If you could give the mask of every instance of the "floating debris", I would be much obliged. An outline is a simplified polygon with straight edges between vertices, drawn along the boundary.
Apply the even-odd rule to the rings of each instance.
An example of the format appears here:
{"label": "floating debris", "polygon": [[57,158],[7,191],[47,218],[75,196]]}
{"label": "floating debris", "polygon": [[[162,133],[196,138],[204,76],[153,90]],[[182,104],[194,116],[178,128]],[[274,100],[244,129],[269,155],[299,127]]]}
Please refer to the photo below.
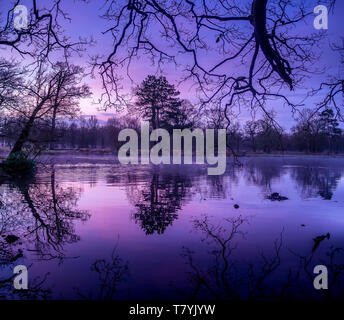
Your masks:
{"label": "floating debris", "polygon": [[330,233],[328,233],[325,235],[318,236],[313,239],[314,243],[314,245],[312,251],[313,253],[317,249],[321,242],[327,238],[328,239],[330,239]]}
{"label": "floating debris", "polygon": [[272,193],[271,195],[267,196],[267,200],[268,199],[272,201],[281,201],[288,200],[288,198],[284,196],[282,196],[278,193],[276,192]]}
{"label": "floating debris", "polygon": [[14,235],[9,235],[5,237],[5,241],[10,244],[11,244],[18,240],[20,238]]}
{"label": "floating debris", "polygon": [[236,203],[234,206],[235,209],[238,209],[239,207],[238,203],[237,205]]}

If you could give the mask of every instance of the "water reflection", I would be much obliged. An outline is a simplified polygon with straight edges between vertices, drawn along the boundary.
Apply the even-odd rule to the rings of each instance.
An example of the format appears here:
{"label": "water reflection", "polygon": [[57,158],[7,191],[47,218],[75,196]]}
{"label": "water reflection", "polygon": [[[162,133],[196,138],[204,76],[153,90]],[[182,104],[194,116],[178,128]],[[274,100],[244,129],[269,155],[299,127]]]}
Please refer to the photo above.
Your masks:
{"label": "water reflection", "polygon": [[81,298],[89,300],[112,300],[118,298],[120,290],[119,288],[121,284],[128,278],[129,274],[129,270],[128,263],[123,261],[119,254],[117,254],[117,250],[118,242],[117,242],[109,258],[98,259],[93,262],[91,266],[91,271],[97,275],[97,287],[94,292],[90,292],[86,295],[78,290],[78,294]]}
{"label": "water reflection", "polygon": [[336,189],[339,181],[343,174],[343,169],[339,168],[313,167],[304,167],[297,170],[293,170],[291,174],[297,185],[300,190],[301,194],[304,198],[308,198],[317,197],[319,194],[323,200],[331,200],[333,195],[334,190]]}
{"label": "water reflection", "polygon": [[[183,255],[189,267],[188,278],[190,286],[182,291],[186,298],[213,299],[221,300],[284,299],[290,298],[309,299],[344,299],[343,289],[344,273],[344,248],[338,248],[324,242],[321,254],[314,249],[302,253],[298,252],[299,249],[291,248],[283,240],[283,230],[276,240],[270,244],[271,250],[264,249],[269,252],[259,251],[255,257],[238,259],[235,255],[235,251],[240,250],[238,246],[245,237],[244,224],[249,222],[247,218],[240,216],[222,220],[216,225],[208,215],[194,220],[194,229],[201,234],[202,243],[206,243],[206,248],[202,248],[202,252],[208,252],[209,257],[206,265],[197,263],[196,252],[188,248],[184,248]],[[315,277],[313,270],[315,265],[325,265],[328,269],[330,276],[327,290],[314,290],[313,282]],[[317,236],[314,241],[320,238],[324,240],[326,236]],[[318,247],[320,243],[316,243]]]}
{"label": "water reflection", "polygon": [[[295,184],[302,198],[306,199],[319,196],[325,200],[331,200],[338,183],[344,172],[344,166],[339,163],[334,166],[324,166],[324,161],[314,161],[310,164],[305,160],[288,160],[288,165],[284,165],[284,160],[268,161],[264,158],[244,159],[244,165],[240,167],[230,167],[226,174],[221,176],[208,176],[201,170],[167,170],[159,168],[154,168],[135,170],[122,170],[120,174],[112,174],[113,167],[109,166],[106,170],[105,178],[101,167],[90,166],[77,173],[76,181],[79,175],[91,187],[95,187],[98,181],[104,178],[109,186],[125,185],[128,202],[135,208],[132,216],[133,220],[139,225],[146,234],[162,234],[178,217],[178,213],[190,198],[196,197],[201,200],[214,199],[225,199],[231,196],[232,191],[238,183],[240,177],[244,178],[246,184],[261,187],[263,195],[256,195],[263,198],[274,191],[274,182],[278,181],[286,174]],[[18,229],[22,230],[26,228],[26,233],[22,235],[30,240],[35,246],[35,251],[43,258],[52,254],[46,253],[51,250],[60,255],[63,244],[77,242],[79,238],[73,227],[73,221],[78,220],[85,221],[90,217],[89,213],[77,209],[77,203],[82,191],[81,187],[73,187],[61,188],[56,182],[54,166],[49,172],[49,184],[44,178],[44,183],[32,181],[9,182],[5,180],[0,197],[0,209],[2,220],[0,226],[0,234],[8,234]],[[68,172],[77,170],[79,166],[75,165],[67,170],[67,179],[69,178]]]}
{"label": "water reflection", "polygon": [[64,245],[77,242],[80,238],[75,231],[74,224],[76,220],[82,221],[86,221],[90,218],[90,213],[78,209],[77,204],[82,190],[70,187],[62,187],[56,182],[55,175],[55,168],[50,169],[50,180],[46,183],[38,183],[34,181],[11,181],[4,185],[1,185],[0,204],[0,233],[1,237],[0,248],[0,260],[2,265],[17,262],[20,258],[34,255],[35,259],[46,260],[57,258],[61,259],[65,258],[64,251]]}
{"label": "water reflection", "polygon": [[[323,244],[317,243],[318,250],[302,250],[290,246],[284,239],[284,231],[282,230],[277,238],[267,244],[265,248],[257,251],[254,256],[247,257],[240,252],[248,233],[244,226],[252,222],[249,218],[239,215],[217,221],[207,214],[193,220],[193,231],[197,233],[201,245],[194,248],[183,246],[181,253],[187,267],[184,271],[187,279],[181,284],[172,286],[176,293],[178,298],[191,299],[237,300],[298,299],[313,299],[320,300],[333,299],[340,300],[344,298],[343,284],[344,278],[344,249],[335,246],[329,241]],[[130,280],[129,264],[117,253],[118,243],[117,243],[110,256],[95,260],[91,266],[91,271],[97,274],[98,281],[92,292],[87,295],[78,292],[82,298],[107,300],[130,297],[128,290],[121,290],[121,286],[126,281]],[[314,290],[314,267],[317,265],[327,266],[329,276],[326,290]],[[328,237],[318,236],[313,241],[320,238],[330,240]],[[145,287],[149,288],[151,284],[147,283]]]}
{"label": "water reflection", "polygon": [[266,193],[271,193],[272,189],[273,182],[281,178],[282,174],[286,171],[278,164],[265,161],[261,161],[259,158],[256,162],[249,159],[247,162],[246,166],[243,167],[243,173],[246,180],[248,184],[254,185],[262,187],[263,191]]}
{"label": "water reflection", "polygon": [[17,191],[11,195],[13,203],[17,202],[19,206],[23,206],[19,213],[28,219],[25,224],[21,224],[21,237],[27,239],[27,242],[32,243],[34,247],[29,251],[35,252],[39,259],[49,259],[55,257],[63,257],[63,249],[64,245],[76,242],[81,238],[75,233],[74,224],[75,220],[87,221],[90,215],[88,212],[77,210],[77,202],[82,190],[73,188],[63,188],[58,185],[55,180],[55,170],[52,168],[49,184],[33,184],[19,183],[15,186],[19,192],[19,198]]}
{"label": "water reflection", "polygon": [[325,200],[331,200],[340,179],[344,174],[344,168],[340,159],[305,159],[293,158],[286,160],[276,159],[276,161],[268,161],[258,158],[253,160],[248,159],[243,168],[243,172],[246,182],[253,185],[260,186],[265,194],[273,192],[273,188],[274,182],[279,181],[283,175],[288,175],[295,184],[298,189],[301,196],[305,199],[319,196]]}
{"label": "water reflection", "polygon": [[132,186],[127,189],[128,200],[137,208],[133,215],[134,221],[139,224],[143,231],[148,235],[155,234],[153,233],[162,234],[168,226],[172,225],[173,221],[178,218],[178,213],[186,199],[187,194],[189,193],[192,186],[190,177],[184,175],[167,173],[165,172],[161,173],[158,169],[153,171],[150,180],[138,186]]}
{"label": "water reflection", "polygon": [[[113,299],[128,297],[129,286],[133,297],[144,298],[163,296],[179,299],[181,290],[187,298],[252,299],[279,297],[319,297],[312,287],[313,265],[324,260],[338,281],[342,281],[343,260],[342,253],[341,220],[344,166],[342,159],[270,158],[243,158],[243,166],[228,166],[227,174],[220,176],[207,176],[205,167],[183,167],[127,167],[109,163],[99,165],[83,163],[70,165],[61,164],[41,169],[33,181],[0,181],[0,297],[12,297],[13,266],[22,263],[38,268],[40,277],[30,284],[31,297],[44,298],[48,296],[48,287],[58,283],[57,273],[69,275],[77,287],[84,285],[78,292],[78,296],[95,299]],[[266,196],[276,191],[290,199],[282,202],[266,200]],[[256,252],[259,258],[248,261],[244,252],[252,254],[259,241],[265,252]],[[121,234],[120,246],[109,255],[113,234]],[[173,281],[180,290],[175,294],[167,293],[166,283]],[[75,297],[66,289],[70,284],[66,281],[61,286],[62,298]],[[245,226],[249,215],[258,215],[260,219],[252,220],[254,227],[248,231]],[[329,240],[326,236],[315,251],[313,240],[328,233],[332,235]],[[330,295],[341,294],[337,283],[333,283]],[[244,234],[250,241],[243,250],[237,243],[244,244]],[[201,214],[216,215],[217,222],[210,220]],[[276,237],[286,224],[289,231]],[[14,242],[8,241],[10,235],[18,237]],[[183,260],[180,256],[182,245],[186,248],[183,252]],[[51,271],[51,280],[44,275]],[[236,209],[232,206],[237,203],[241,206]],[[197,231],[191,235],[192,228]]]}

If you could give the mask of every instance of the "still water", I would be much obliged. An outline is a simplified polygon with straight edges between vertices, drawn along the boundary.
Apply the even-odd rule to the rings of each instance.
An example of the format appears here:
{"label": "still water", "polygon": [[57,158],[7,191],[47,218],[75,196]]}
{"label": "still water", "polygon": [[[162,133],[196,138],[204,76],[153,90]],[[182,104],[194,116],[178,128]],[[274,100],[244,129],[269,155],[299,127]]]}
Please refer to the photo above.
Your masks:
{"label": "still water", "polygon": [[[0,187],[0,298],[101,299],[133,299],[208,298],[230,299],[235,298],[279,299],[287,297],[300,298],[343,298],[344,256],[340,248],[344,247],[344,158],[310,157],[253,157],[240,159],[241,165],[228,164],[226,174],[222,176],[208,176],[206,166],[123,166],[106,156],[90,157],[80,156],[45,158],[46,165],[41,165],[35,178],[30,181],[11,181],[2,179]],[[14,291],[12,281],[13,267],[20,264],[28,266],[29,290],[25,292]],[[321,292],[313,288],[313,267],[318,264],[327,265],[329,274],[329,290]],[[280,201],[268,197],[275,192],[288,199]],[[8,235],[20,238],[8,244]]]}

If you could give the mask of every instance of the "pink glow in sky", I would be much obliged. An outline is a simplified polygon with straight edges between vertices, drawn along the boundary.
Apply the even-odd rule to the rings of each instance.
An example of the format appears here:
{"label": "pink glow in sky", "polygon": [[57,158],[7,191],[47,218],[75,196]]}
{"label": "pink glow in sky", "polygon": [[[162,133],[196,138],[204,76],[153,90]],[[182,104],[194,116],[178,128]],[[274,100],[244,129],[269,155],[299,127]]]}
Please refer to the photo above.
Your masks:
{"label": "pink glow in sky", "polygon": [[[72,59],[75,64],[79,64],[89,67],[90,57],[97,55],[106,55],[110,53],[113,47],[113,39],[107,34],[101,33],[110,26],[109,22],[100,18],[103,2],[94,0],[87,3],[80,1],[62,1],[62,9],[69,14],[71,21],[65,21],[61,24],[65,30],[65,33],[73,39],[78,39],[78,37],[92,37],[95,41],[94,46],[87,48],[86,52],[83,52],[81,57],[76,56]],[[325,42],[322,48],[324,52],[322,58],[319,62],[319,66],[325,67],[327,71],[336,68],[339,62],[339,57],[329,49],[329,45],[338,35],[342,34],[342,14],[344,11],[344,3],[342,0],[336,7],[333,14],[331,13],[329,17],[328,41]],[[126,75],[126,70],[119,71],[119,75],[125,78],[122,83],[124,93],[130,94],[133,88],[143,80],[147,75],[155,73],[156,69],[147,57],[140,57],[140,59],[133,61],[130,74],[136,83],[132,83]],[[85,115],[97,115],[100,119],[105,120],[116,112],[116,110],[108,110],[109,116],[106,115],[103,110],[99,110],[99,105],[92,102],[97,102],[103,92],[102,85],[98,76],[94,79],[88,76],[85,80],[91,87],[93,94],[92,99],[86,99],[80,102],[81,108]],[[176,59],[184,65],[177,69],[171,65],[164,66],[164,74],[171,83],[177,85],[183,74],[183,69],[188,62],[188,55],[178,55]],[[270,102],[269,108],[273,108],[278,110],[278,119],[282,125],[287,128],[292,125],[292,116],[289,108],[283,108],[281,101]],[[192,82],[188,82],[178,87],[182,98],[190,100],[192,102],[198,102]],[[305,90],[296,88],[295,91],[287,93],[288,97],[296,102],[305,96]],[[304,84],[307,89],[317,86],[323,74],[314,76]],[[207,55],[201,57],[204,61],[208,61],[214,64],[218,61],[218,57],[215,52],[210,51]],[[233,70],[233,72],[239,71],[247,66],[240,65],[226,64],[225,68]],[[241,110],[240,118],[247,120],[250,116],[248,112]],[[5,2],[1,1],[0,6],[0,10],[5,12],[7,5]],[[30,1],[26,0],[21,2],[30,8]],[[308,28],[311,33],[312,23],[308,23],[304,30]],[[209,34],[207,41],[214,41],[214,36]],[[11,56],[14,52],[6,52],[5,56]],[[317,101],[311,100],[307,103],[312,105]],[[157,33],[156,38],[159,42],[159,34]]]}

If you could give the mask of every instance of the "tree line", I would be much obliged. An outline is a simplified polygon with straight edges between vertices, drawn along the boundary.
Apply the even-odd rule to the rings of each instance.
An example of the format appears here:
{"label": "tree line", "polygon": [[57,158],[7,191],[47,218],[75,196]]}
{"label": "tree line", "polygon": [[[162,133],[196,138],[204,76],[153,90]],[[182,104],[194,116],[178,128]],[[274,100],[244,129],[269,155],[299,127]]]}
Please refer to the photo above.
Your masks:
{"label": "tree line", "polygon": [[[125,115],[120,115],[109,118],[106,123],[100,122],[96,116],[72,118],[68,120],[66,111],[62,112],[64,108],[55,110],[55,115],[59,114],[60,118],[35,119],[35,126],[30,132],[27,141],[28,145],[32,144],[41,150],[48,149],[110,149],[117,152],[122,143],[118,141],[118,133],[125,128],[133,128],[140,134],[140,119],[150,121],[151,129],[159,127],[170,131],[174,129],[212,128],[217,129],[226,127],[224,119],[214,109],[210,114],[202,115],[196,114],[195,108],[190,102],[179,98],[179,92],[163,77],[148,76],[135,90],[138,96],[137,103],[130,108],[131,112]],[[248,120],[243,124],[233,119],[227,129],[227,136],[228,144],[234,152],[248,151],[270,153],[276,151],[296,151],[310,153],[335,153],[344,152],[344,136],[333,111],[329,108],[315,114],[311,109],[303,109],[289,133],[276,124],[276,115],[272,110],[259,119]],[[9,146],[13,150],[22,136],[22,130],[28,124],[19,117],[3,118],[0,125],[3,144]]]}
{"label": "tree line", "polygon": [[[56,67],[56,74],[51,73],[44,77],[39,73],[39,81],[57,81],[53,100],[43,108],[41,100],[36,100],[26,118],[22,115],[2,118],[0,124],[1,134],[4,144],[11,147],[12,152],[16,152],[24,146],[38,150],[51,149],[105,149],[118,150],[122,142],[118,142],[118,133],[125,128],[133,128],[140,134],[140,120],[149,121],[151,129],[163,128],[169,131],[176,129],[211,128],[218,129],[227,128],[227,140],[230,147],[234,152],[247,151],[269,153],[275,151],[297,151],[311,153],[333,153],[344,152],[344,136],[332,109],[315,112],[310,109],[303,109],[289,133],[284,130],[276,123],[276,115],[274,111],[267,112],[259,119],[247,120],[243,125],[233,117],[229,125],[220,110],[213,108],[204,113],[196,112],[196,108],[191,102],[181,99],[179,91],[162,76],[158,77],[150,75],[138,86],[134,89],[133,93],[136,97],[136,103],[130,106],[127,114],[115,116],[108,119],[106,123],[101,123],[95,115],[88,118],[80,116],[78,105],[73,99],[89,95],[89,87],[76,85],[76,76],[81,74],[82,70],[76,66],[66,69],[62,63]],[[46,93],[49,94],[49,84]],[[40,114],[45,112],[45,117]],[[39,92],[40,88],[35,91]]]}
{"label": "tree line", "polygon": [[[0,14],[0,20],[4,22],[0,28],[0,46],[7,55],[0,59],[0,97],[1,137],[11,148],[9,157],[29,156],[46,148],[54,149],[62,146],[80,148],[116,147],[116,133],[128,120],[130,125],[137,126],[138,119],[149,120],[152,130],[158,127],[166,129],[204,127],[227,128],[229,147],[232,151],[246,150],[269,152],[276,150],[297,150],[309,152],[340,152],[342,148],[342,134],[336,119],[343,120],[341,109],[341,99],[343,90],[341,74],[326,74],[318,89],[308,90],[308,94],[322,98],[311,111],[302,110],[292,131],[287,133],[277,124],[273,112],[267,110],[267,102],[276,99],[295,110],[297,106],[287,95],[282,93],[305,84],[303,80],[316,71],[314,67],[320,55],[316,44],[326,39],[322,33],[310,34],[301,28],[297,38],[291,30],[309,20],[316,2],[299,3],[295,11],[292,1],[280,6],[280,1],[250,0],[228,6],[223,2],[199,2],[188,1],[176,7],[173,1],[110,1],[105,5],[102,17],[108,22],[109,28],[104,33],[112,32],[113,50],[104,54],[102,59],[98,54],[90,59],[91,70],[85,70],[79,66],[71,64],[71,57],[86,51],[93,39],[80,38],[76,41],[66,36],[60,23],[68,17],[61,4],[63,0],[51,0],[44,8],[42,1],[32,0],[28,19],[30,23],[26,29],[15,29],[15,4],[10,4],[5,12]],[[121,70],[127,70],[127,78],[131,78],[131,63],[137,58],[150,59],[158,74],[165,72],[164,65],[183,67],[180,79],[194,81],[198,102],[195,106],[179,97],[179,92],[163,77],[149,76],[132,92],[129,101],[123,91]],[[129,117],[116,117],[105,125],[100,125],[95,117],[85,121],[81,116],[79,105],[80,99],[91,97],[91,90],[85,82],[86,75],[100,76],[103,94],[100,103],[104,109],[111,108],[115,110],[127,108]],[[250,111],[259,110],[263,116],[241,125],[230,115],[234,108],[245,108]],[[340,60],[339,69],[343,63],[343,47],[337,38],[331,49],[339,53]],[[241,69],[230,68],[230,63],[239,63],[246,67]],[[213,59],[202,59],[214,51],[218,52]],[[327,3],[332,9],[336,1],[329,0]],[[240,29],[233,26],[240,22]],[[18,52],[16,57],[9,52]]]}

